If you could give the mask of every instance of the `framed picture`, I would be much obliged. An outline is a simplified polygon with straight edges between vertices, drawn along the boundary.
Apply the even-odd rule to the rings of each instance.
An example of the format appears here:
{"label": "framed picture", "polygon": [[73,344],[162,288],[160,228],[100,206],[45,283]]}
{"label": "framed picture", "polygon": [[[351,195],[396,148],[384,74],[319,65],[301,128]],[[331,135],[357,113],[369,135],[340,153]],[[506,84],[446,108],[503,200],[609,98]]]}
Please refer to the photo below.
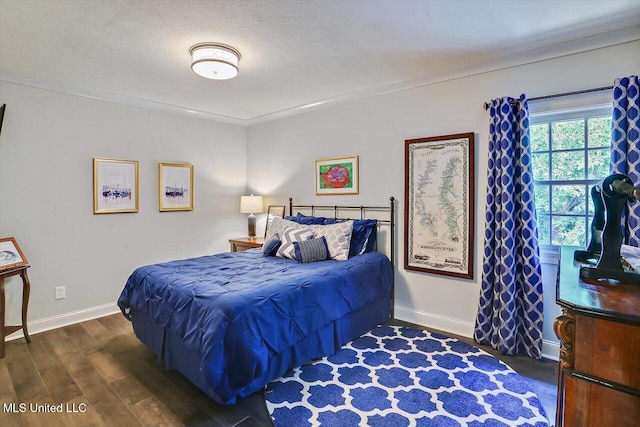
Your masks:
{"label": "framed picture", "polygon": [[189,211],[193,210],[194,204],[194,169],[193,165],[185,163],[159,163],[159,211]]}
{"label": "framed picture", "polygon": [[13,237],[9,237],[7,238],[0,238],[0,271],[1,271],[18,267],[29,264],[17,243]]}
{"label": "framed picture", "polygon": [[285,206],[281,205],[269,205],[267,212],[267,219],[265,229],[265,233],[264,237],[266,238],[269,227],[270,228],[274,218],[276,217],[280,218],[284,218]]}
{"label": "framed picture", "polygon": [[100,158],[93,158],[94,188],[94,214],[111,213],[119,213],[138,212],[138,161]]}
{"label": "framed picture", "polygon": [[405,249],[404,265],[405,269],[469,279],[473,278],[474,200],[474,133],[469,133],[458,134],[408,140],[405,141],[405,237],[404,241]]}
{"label": "framed picture", "polygon": [[358,156],[344,157],[321,159],[315,161],[315,173],[316,195],[358,194]]}

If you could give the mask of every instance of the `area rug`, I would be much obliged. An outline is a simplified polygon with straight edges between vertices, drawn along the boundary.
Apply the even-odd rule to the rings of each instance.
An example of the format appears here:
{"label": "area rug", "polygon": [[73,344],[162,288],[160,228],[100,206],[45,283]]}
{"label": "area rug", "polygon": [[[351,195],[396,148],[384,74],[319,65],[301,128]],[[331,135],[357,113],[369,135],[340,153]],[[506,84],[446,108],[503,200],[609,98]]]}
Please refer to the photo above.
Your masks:
{"label": "area rug", "polygon": [[381,427],[424,426],[452,427],[471,426],[509,427],[520,426],[545,427],[549,425],[540,401],[526,380],[497,358],[473,346],[446,336],[406,327],[380,326],[345,346],[335,354],[291,370],[284,376],[270,383],[265,393],[267,408],[276,427],[334,426],[338,427],[359,426]]}

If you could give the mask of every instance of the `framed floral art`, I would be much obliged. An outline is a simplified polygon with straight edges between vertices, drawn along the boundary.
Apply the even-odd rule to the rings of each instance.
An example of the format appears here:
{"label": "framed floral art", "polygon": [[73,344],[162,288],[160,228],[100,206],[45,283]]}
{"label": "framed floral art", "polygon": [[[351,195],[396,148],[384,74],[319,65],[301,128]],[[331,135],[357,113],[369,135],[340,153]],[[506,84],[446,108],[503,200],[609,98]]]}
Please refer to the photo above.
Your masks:
{"label": "framed floral art", "polygon": [[315,161],[315,173],[316,195],[359,194],[358,181],[358,155],[355,156],[319,159]]}

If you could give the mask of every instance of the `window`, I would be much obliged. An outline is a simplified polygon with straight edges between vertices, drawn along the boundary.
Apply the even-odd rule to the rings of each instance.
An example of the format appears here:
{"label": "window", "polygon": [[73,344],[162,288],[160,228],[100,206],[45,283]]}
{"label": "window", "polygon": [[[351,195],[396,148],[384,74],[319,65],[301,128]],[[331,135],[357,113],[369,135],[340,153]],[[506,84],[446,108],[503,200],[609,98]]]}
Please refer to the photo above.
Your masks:
{"label": "window", "polygon": [[570,112],[532,115],[530,133],[536,204],[539,233],[539,244],[544,245],[566,245],[587,246],[590,238],[590,226],[594,211],[590,196],[591,187],[599,182],[609,174],[610,166],[611,120],[611,108],[598,107]]}

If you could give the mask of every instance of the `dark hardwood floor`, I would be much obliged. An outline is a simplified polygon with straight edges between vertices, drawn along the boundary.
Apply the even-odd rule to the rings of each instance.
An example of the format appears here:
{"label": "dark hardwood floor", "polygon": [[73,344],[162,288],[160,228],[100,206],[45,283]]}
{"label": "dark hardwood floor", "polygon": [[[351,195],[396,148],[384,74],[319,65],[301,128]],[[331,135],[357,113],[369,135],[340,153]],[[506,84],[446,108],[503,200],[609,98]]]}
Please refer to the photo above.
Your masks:
{"label": "dark hardwood floor", "polygon": [[[231,406],[223,406],[214,402],[178,373],[165,370],[156,364],[156,356],[135,337],[130,324],[121,314],[117,314],[34,335],[30,345],[21,339],[8,342],[6,346],[6,359],[0,359],[0,426],[188,426],[247,427],[272,425],[261,394],[257,393]],[[547,361],[540,362],[524,357],[498,356],[522,375],[530,379],[542,401],[549,419],[553,419],[555,412],[555,391],[557,375],[557,362]],[[394,324],[409,325],[395,320]],[[63,413],[51,412],[61,408]]]}

